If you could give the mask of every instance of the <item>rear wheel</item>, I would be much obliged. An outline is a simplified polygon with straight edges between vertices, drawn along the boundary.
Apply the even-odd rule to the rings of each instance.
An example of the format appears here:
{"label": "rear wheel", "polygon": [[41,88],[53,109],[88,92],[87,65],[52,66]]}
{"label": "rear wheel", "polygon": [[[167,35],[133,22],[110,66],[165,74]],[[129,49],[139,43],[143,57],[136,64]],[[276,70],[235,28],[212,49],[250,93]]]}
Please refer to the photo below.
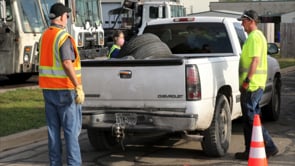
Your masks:
{"label": "rear wheel", "polygon": [[280,113],[281,95],[281,86],[280,79],[277,77],[275,77],[273,84],[272,90],[272,94],[270,102],[265,106],[262,109],[262,115],[264,119],[271,121],[277,121],[279,119]]}
{"label": "rear wheel", "polygon": [[229,147],[231,135],[232,123],[231,125],[230,107],[227,98],[223,95],[219,95],[217,98],[216,102],[215,111],[212,122],[209,128],[203,132],[204,137],[203,141],[201,143],[203,150],[207,156],[218,157],[223,156],[225,155]]}
{"label": "rear wheel", "polygon": [[118,144],[114,136],[112,136],[112,133],[107,131],[103,131],[93,128],[88,128],[87,131],[88,135],[88,139],[89,139],[91,145],[97,150],[103,150],[110,149],[112,148]]}

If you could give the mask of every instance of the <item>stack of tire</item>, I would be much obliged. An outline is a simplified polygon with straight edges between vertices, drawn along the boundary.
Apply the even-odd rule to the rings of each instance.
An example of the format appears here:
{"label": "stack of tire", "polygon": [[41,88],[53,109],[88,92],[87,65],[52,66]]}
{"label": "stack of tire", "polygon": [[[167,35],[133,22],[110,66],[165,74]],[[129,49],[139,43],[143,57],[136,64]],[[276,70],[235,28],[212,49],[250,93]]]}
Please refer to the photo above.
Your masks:
{"label": "stack of tire", "polygon": [[121,48],[120,52],[118,56],[120,58],[128,57],[132,57],[135,59],[151,59],[166,58],[172,56],[171,50],[169,48],[165,43],[161,41],[159,37],[155,35],[150,33],[146,33],[135,37],[133,38]]}

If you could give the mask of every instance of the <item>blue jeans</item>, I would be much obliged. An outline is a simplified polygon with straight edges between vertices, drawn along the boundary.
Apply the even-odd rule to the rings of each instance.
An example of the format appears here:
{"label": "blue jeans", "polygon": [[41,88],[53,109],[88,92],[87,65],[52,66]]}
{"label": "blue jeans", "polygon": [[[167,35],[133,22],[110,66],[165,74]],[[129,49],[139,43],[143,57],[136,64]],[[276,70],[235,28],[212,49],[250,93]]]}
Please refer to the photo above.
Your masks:
{"label": "blue jeans", "polygon": [[61,128],[63,128],[66,149],[67,159],[67,164],[70,166],[80,166],[82,163],[81,159],[81,155],[78,137],[81,131],[82,121],[81,109],[81,105],[75,103],[75,99],[76,93],[72,90],[43,90],[43,94],[45,101],[45,105],[46,119],[48,127],[48,138],[49,158],[51,166],[62,166],[62,149],[61,132]]}
{"label": "blue jeans", "polygon": [[[243,122],[244,126],[243,127],[244,131],[244,135],[246,151],[249,152],[250,148],[251,139],[253,123],[254,116],[255,114],[259,114],[260,116],[261,110],[259,106],[259,103],[263,95],[263,90],[259,88],[259,89],[253,92],[246,91],[241,93],[241,105],[243,117]],[[265,150],[268,151],[272,151],[277,148],[276,147],[270,135],[266,129],[262,126],[262,131],[263,137],[265,144]]]}

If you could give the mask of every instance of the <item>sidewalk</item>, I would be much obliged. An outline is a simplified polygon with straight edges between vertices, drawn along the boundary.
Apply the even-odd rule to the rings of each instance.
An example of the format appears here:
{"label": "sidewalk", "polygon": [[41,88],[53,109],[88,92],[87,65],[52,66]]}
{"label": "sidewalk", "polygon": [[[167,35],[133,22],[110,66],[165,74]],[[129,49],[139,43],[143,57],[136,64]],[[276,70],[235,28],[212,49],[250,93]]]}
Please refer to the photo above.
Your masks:
{"label": "sidewalk", "polygon": [[[19,133],[3,137],[0,137],[0,152],[22,146],[47,139],[47,127],[43,127],[38,129],[33,129]],[[285,68],[281,70],[281,74],[284,75],[285,75],[291,72],[295,71],[295,66],[293,66],[291,67]]]}
{"label": "sidewalk", "polygon": [[47,139],[47,127],[42,127],[38,129],[33,129],[19,133],[18,133],[3,137],[0,137],[0,152],[22,146],[36,142],[43,141],[41,140]]}

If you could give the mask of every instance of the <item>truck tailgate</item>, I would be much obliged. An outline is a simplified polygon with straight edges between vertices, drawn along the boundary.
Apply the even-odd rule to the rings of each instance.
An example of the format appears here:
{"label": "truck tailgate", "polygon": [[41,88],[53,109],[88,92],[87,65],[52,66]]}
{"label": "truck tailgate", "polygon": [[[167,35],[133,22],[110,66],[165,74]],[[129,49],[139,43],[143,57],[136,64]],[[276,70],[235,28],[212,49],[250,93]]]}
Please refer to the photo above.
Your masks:
{"label": "truck tailgate", "polygon": [[84,105],[97,107],[128,108],[184,108],[185,106],[186,95],[185,68],[183,59],[175,59],[147,60],[115,60],[93,61],[82,61],[82,77],[83,85],[86,97],[86,101]]}

